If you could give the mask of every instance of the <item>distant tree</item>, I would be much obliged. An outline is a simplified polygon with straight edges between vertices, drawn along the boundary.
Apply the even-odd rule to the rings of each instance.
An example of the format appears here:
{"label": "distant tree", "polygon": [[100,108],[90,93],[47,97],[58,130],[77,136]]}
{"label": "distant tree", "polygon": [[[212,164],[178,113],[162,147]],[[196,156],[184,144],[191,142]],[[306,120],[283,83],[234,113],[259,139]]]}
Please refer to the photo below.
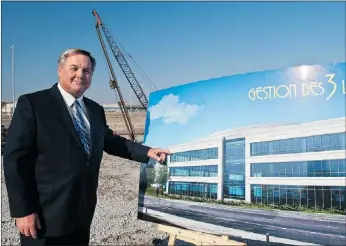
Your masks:
{"label": "distant tree", "polygon": [[156,174],[155,179],[155,183],[158,184],[162,185],[166,183],[167,182],[168,170],[167,166],[163,165],[157,165],[155,168],[156,172],[154,173]]}
{"label": "distant tree", "polygon": [[147,184],[148,186],[155,183],[155,168],[153,168],[149,167],[151,168],[146,168],[146,176]]}

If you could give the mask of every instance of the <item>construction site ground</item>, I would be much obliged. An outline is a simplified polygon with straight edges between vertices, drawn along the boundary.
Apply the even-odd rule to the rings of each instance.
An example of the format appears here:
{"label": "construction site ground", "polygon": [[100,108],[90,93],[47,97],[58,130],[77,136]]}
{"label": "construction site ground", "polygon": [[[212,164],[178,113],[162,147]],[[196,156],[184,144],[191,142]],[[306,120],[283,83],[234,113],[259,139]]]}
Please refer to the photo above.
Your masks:
{"label": "construction site ground", "polygon": [[[98,195],[98,203],[92,228],[91,240],[91,244],[98,245],[131,245],[135,244],[156,245],[167,245],[167,234],[158,231],[156,224],[137,219],[138,199],[139,172],[140,164],[120,158],[108,155],[105,152],[101,165]],[[1,241],[1,245],[18,245],[19,241],[19,237],[13,219],[10,218],[6,188],[4,182],[3,172],[1,173],[1,199],[2,207],[1,220],[2,224]],[[107,117],[107,121],[111,128],[119,132],[126,132],[126,128],[121,114],[118,113]],[[143,130],[145,119],[145,114],[141,113],[137,114],[133,113],[133,124],[139,131]],[[9,122],[3,124],[7,127]]]}

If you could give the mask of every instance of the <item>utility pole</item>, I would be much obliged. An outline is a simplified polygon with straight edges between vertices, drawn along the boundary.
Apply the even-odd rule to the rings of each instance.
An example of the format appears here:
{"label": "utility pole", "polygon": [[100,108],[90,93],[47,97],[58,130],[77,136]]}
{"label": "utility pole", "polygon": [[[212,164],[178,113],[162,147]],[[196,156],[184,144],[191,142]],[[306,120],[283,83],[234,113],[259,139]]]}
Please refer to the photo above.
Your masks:
{"label": "utility pole", "polygon": [[14,65],[14,46],[13,43],[10,47],[12,50],[12,89],[13,105],[13,112],[14,114],[15,106],[15,80]]}

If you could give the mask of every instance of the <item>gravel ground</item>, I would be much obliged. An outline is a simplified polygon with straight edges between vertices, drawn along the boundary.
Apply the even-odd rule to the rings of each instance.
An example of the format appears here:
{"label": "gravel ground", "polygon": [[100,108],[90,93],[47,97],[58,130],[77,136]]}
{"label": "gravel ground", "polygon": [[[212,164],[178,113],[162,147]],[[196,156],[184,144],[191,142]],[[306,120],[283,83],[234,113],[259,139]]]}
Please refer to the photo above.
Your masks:
{"label": "gravel ground", "polygon": [[[100,177],[98,193],[98,202],[92,227],[91,241],[90,244],[99,245],[132,245],[136,244],[149,245],[167,245],[167,234],[156,230],[156,224],[137,219],[138,197],[139,171],[140,164],[138,163],[111,156],[105,153],[100,172]],[[8,204],[6,188],[3,182],[3,174],[2,172],[1,195],[2,210],[1,217],[2,226],[1,231],[1,245],[18,245],[19,239],[13,220],[10,218]]]}
{"label": "gravel ground", "polygon": [[[92,227],[90,245],[143,245],[168,246],[168,234],[161,232],[156,229],[156,224],[137,219],[138,199],[139,170],[140,164],[138,163],[111,156],[105,153],[101,166],[98,193],[98,202]],[[1,172],[1,221],[2,225],[1,232],[1,245],[19,245],[19,239],[17,231],[14,225],[14,221],[10,218],[9,213],[7,194],[3,180],[3,172]],[[239,242],[245,242],[249,246],[255,246],[259,245],[266,246],[277,246],[282,244],[268,243],[238,238],[232,238]],[[191,246],[193,245],[183,241],[177,240],[176,246]]]}

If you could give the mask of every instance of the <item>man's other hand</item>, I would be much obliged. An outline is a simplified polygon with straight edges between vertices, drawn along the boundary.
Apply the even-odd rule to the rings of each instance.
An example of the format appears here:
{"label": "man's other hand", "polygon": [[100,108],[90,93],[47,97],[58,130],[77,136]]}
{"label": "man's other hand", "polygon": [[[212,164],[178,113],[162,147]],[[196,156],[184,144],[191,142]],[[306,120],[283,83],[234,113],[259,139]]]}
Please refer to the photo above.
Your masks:
{"label": "man's other hand", "polygon": [[37,229],[35,228],[41,229],[40,221],[38,215],[35,213],[24,217],[18,218],[16,218],[16,225],[18,229],[20,232],[21,233],[26,236],[32,236],[35,240],[37,237]]}
{"label": "man's other hand", "polygon": [[158,148],[151,148],[148,152],[148,157],[152,158],[161,163],[165,161],[166,157],[166,155],[171,155],[172,153],[170,151]]}

